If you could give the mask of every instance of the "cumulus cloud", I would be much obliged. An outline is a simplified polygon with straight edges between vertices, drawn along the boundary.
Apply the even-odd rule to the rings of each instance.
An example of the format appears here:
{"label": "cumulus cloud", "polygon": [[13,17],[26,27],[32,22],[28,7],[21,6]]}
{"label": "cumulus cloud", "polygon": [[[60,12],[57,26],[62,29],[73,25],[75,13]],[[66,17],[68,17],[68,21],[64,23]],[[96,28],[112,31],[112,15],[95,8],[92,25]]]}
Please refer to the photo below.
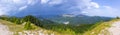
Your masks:
{"label": "cumulus cloud", "polygon": [[65,1],[62,0],[53,0],[48,3],[51,5],[60,4]]}
{"label": "cumulus cloud", "polygon": [[[112,7],[104,5],[102,6],[97,3],[92,1],[93,0],[0,0],[0,15],[11,13],[13,14],[14,13],[21,15],[31,14],[44,15],[55,15],[70,14],[75,14],[76,15],[83,14],[91,16],[110,16],[114,17],[115,16],[119,16],[118,12],[117,14],[118,10]],[[20,12],[21,13],[16,13],[16,12]]]}
{"label": "cumulus cloud", "polygon": [[109,6],[101,6],[100,8],[94,9],[88,9],[83,12],[82,13],[86,15],[93,16],[99,16],[110,17],[114,17],[119,16],[119,12],[120,14],[119,10],[116,9]]}
{"label": "cumulus cloud", "polygon": [[91,7],[99,8],[100,7],[98,3],[92,2],[91,3]]}
{"label": "cumulus cloud", "polygon": [[[91,1],[93,0],[41,0],[41,5],[40,9],[42,9],[39,11],[46,12],[52,12],[50,13],[43,13],[46,14],[54,14],[52,13],[56,14],[54,13],[63,14],[68,14],[66,13],[75,14],[81,14],[79,13],[83,10],[85,10],[92,7],[94,8],[98,8],[99,6],[100,5],[96,5],[98,4]],[[95,6],[94,7],[94,5],[95,5]]]}
{"label": "cumulus cloud", "polygon": [[20,11],[25,9],[29,6],[23,6],[19,8]]}
{"label": "cumulus cloud", "polygon": [[51,0],[41,0],[41,4],[45,4],[49,1]]}
{"label": "cumulus cloud", "polygon": [[[109,6],[103,5],[103,6],[99,5],[98,3],[94,2],[92,0],[41,0],[40,5],[34,5],[33,8],[24,11],[34,11],[30,13],[30,12],[26,12],[26,13],[32,14],[33,13],[33,14],[36,14],[37,13],[38,16],[40,14],[40,15],[62,15],[62,14],[74,14],[74,15],[79,15],[79,14],[89,15],[89,16],[112,16],[112,17],[117,15],[119,15],[116,13],[118,11],[116,9]],[[111,15],[112,13],[115,13],[114,15]],[[34,13],[33,12],[34,12]],[[107,13],[107,14],[106,14]]]}
{"label": "cumulus cloud", "polygon": [[[11,13],[15,13],[17,12],[17,10],[21,10],[25,8],[29,5],[31,5],[35,4],[35,0],[0,0],[0,15],[7,15]],[[16,12],[15,12],[15,11],[16,11]]]}

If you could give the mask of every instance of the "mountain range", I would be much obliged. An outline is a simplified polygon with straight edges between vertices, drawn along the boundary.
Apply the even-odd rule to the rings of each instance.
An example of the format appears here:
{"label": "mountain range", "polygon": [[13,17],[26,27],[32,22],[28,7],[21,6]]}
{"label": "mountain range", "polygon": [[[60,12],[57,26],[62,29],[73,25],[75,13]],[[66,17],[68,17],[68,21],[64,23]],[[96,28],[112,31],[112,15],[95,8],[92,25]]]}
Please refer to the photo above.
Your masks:
{"label": "mountain range", "polygon": [[[67,24],[65,23],[75,25],[80,24],[91,24],[103,21],[105,21],[103,22],[111,20],[113,18],[108,17],[104,17],[96,16],[91,16],[81,15],[83,14],[79,15],[67,14],[63,14],[65,15],[47,15],[41,16],[43,15],[39,16],[36,16],[41,19],[43,19],[43,18],[54,22],[65,24]],[[42,17],[42,18],[41,18],[41,17]]]}

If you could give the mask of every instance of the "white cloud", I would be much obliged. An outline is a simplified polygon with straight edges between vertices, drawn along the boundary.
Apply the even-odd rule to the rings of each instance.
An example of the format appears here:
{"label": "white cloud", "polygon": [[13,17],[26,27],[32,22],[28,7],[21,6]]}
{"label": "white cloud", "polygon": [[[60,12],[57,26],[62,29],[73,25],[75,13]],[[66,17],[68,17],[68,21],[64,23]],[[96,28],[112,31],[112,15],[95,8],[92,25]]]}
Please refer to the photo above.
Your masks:
{"label": "white cloud", "polygon": [[25,9],[29,6],[25,5],[27,6],[20,7],[19,10],[20,11]]}
{"label": "white cloud", "polygon": [[60,4],[65,1],[62,0],[53,0],[48,3],[48,4],[53,5]]}
{"label": "white cloud", "polygon": [[[0,0],[0,15],[4,15],[12,13],[16,13],[17,11],[18,10],[23,10],[23,9],[27,8],[28,5],[31,5],[37,1],[33,0]],[[16,12],[14,12],[15,10]]]}
{"label": "white cloud", "polygon": [[[99,16],[112,17],[119,16],[120,14],[118,13],[120,13],[118,9],[117,11],[117,9],[110,6],[102,5],[104,6],[100,5],[98,4],[100,3],[94,2],[91,0],[46,0],[48,1],[44,0],[44,3],[47,4],[48,4],[47,6],[49,6],[49,3],[51,5],[53,5],[53,7],[48,8],[48,10],[51,9],[53,10],[51,11],[59,9],[69,13],[72,14],[81,14],[81,13],[86,15],[93,16]],[[56,8],[54,5],[56,5],[57,4]],[[58,6],[58,7],[57,8],[57,6]],[[56,9],[53,9],[54,8]]]}
{"label": "white cloud", "polygon": [[[49,9],[52,9],[52,12],[53,10],[59,9],[59,10],[64,10],[65,12],[69,12],[70,14],[81,14],[81,13],[88,13],[88,12],[81,12],[89,9],[97,9],[97,8],[100,8],[100,5],[98,3],[95,2],[92,2],[92,0],[41,0],[42,5],[43,3],[46,4],[47,6],[45,6],[46,7],[48,6],[49,7],[50,6],[50,8],[46,9],[49,10]],[[51,4],[53,7],[51,7]],[[54,7],[55,9],[53,9]],[[58,5],[56,6],[56,5]],[[54,5],[55,5],[55,6]],[[56,7],[55,6],[56,6]],[[57,6],[58,6],[58,7]]]}
{"label": "white cloud", "polygon": [[52,5],[60,4],[66,0],[62,1],[64,0],[41,0],[41,4],[45,4]]}
{"label": "white cloud", "polygon": [[41,4],[45,4],[49,2],[47,1],[51,1],[49,0],[41,0]]}
{"label": "white cloud", "polygon": [[[56,11],[59,11],[61,13],[61,10],[64,11],[64,15],[66,11],[67,13],[70,13],[70,14],[81,14],[81,13],[86,15],[90,15],[90,16],[110,16],[113,17],[114,16],[115,17],[115,16],[119,16],[120,14],[119,14],[120,13],[119,10],[115,9],[115,8],[109,6],[103,5],[103,6],[100,5],[98,3],[95,2],[92,2],[92,0],[40,0],[40,4],[45,4],[45,5],[41,5],[41,7],[42,7],[41,9],[42,9],[42,12],[44,9],[42,9],[42,8],[45,8],[45,11],[49,10],[49,12],[53,13],[56,10]],[[0,0],[0,15],[3,15],[13,11],[19,10],[20,11],[26,9],[29,5],[34,5],[37,2],[37,0]],[[43,6],[43,7],[42,6]],[[39,9],[39,8],[38,8]]]}
{"label": "white cloud", "polygon": [[112,9],[112,7],[108,6],[102,6],[108,9]]}
{"label": "white cloud", "polygon": [[98,8],[100,7],[98,3],[92,2],[91,3],[91,7]]}
{"label": "white cloud", "polygon": [[26,1],[18,0],[12,0],[13,2],[14,3],[18,3],[16,4],[20,3],[24,3]]}
{"label": "white cloud", "polygon": [[34,1],[36,0],[26,0],[28,1],[27,4],[34,4],[35,2]]}
{"label": "white cloud", "polygon": [[[110,6],[103,5],[103,6],[99,5],[98,3],[95,2],[92,2],[92,0],[78,0],[82,2],[78,2],[78,7],[80,7],[80,9],[81,11],[78,12],[77,10],[77,13],[74,13],[74,14],[85,14],[85,15],[89,15],[89,16],[104,16],[104,17],[116,17],[116,16],[120,16],[119,12],[120,13],[119,10],[116,9]],[[73,11],[72,13],[76,11]],[[82,11],[82,12],[81,12]]]}
{"label": "white cloud", "polygon": [[0,15],[6,14],[4,12],[0,12]]}
{"label": "white cloud", "polygon": [[12,7],[0,6],[0,15],[7,14],[7,10],[8,11],[12,10],[10,8]]}
{"label": "white cloud", "polygon": [[1,15],[5,14],[3,10],[0,9],[0,15]]}
{"label": "white cloud", "polygon": [[83,13],[83,14],[91,16],[100,16],[109,17],[113,17],[120,16],[119,12],[120,14],[119,10],[116,9],[112,7],[108,6],[101,6],[100,8],[94,9],[95,8],[91,9],[88,9],[83,11],[88,13]]}

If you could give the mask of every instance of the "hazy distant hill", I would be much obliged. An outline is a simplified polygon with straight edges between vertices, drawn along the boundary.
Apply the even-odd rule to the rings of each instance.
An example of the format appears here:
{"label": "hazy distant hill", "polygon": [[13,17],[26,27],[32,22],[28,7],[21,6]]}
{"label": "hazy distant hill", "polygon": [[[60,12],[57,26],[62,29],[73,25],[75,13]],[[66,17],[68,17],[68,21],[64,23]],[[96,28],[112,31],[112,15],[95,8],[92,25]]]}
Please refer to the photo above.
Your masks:
{"label": "hazy distant hill", "polygon": [[40,16],[48,20],[55,21],[53,22],[63,23],[68,22],[70,24],[89,24],[98,22],[103,21],[108,21],[112,19],[113,18],[107,17],[102,17],[96,16],[92,16],[80,15],[75,16],[71,14],[67,14],[63,15],[50,15],[46,16],[48,15],[44,16]]}

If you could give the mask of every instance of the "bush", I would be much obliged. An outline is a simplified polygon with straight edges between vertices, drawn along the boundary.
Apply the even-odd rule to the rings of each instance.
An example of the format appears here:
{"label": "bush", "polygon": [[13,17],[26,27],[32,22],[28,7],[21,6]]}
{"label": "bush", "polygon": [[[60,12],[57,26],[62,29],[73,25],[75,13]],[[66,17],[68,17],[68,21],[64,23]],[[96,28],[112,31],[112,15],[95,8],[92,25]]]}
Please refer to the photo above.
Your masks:
{"label": "bush", "polygon": [[24,27],[24,29],[29,30],[33,29],[32,28],[31,22],[28,21],[28,23],[27,21]]}
{"label": "bush", "polygon": [[116,17],[116,19],[120,19],[120,17]]}

